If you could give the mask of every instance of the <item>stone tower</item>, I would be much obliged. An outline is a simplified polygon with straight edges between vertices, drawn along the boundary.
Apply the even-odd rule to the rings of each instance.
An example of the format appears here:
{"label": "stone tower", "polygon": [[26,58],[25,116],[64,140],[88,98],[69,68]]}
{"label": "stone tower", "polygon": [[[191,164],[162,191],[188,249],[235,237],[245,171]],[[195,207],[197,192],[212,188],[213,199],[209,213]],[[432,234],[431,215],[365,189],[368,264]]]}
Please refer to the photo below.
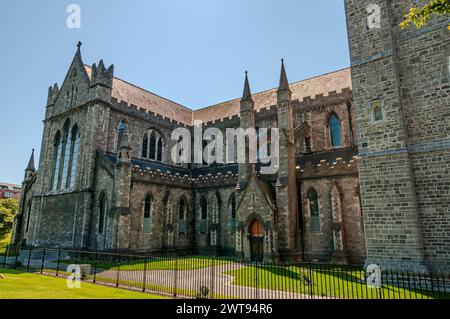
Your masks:
{"label": "stone tower", "polygon": [[345,0],[352,72],[353,94],[356,111],[357,141],[360,157],[359,172],[366,238],[367,256],[366,264],[376,263],[392,268],[425,269],[427,264],[435,265],[450,258],[449,242],[443,239],[450,231],[449,190],[440,186],[449,184],[448,164],[450,157],[450,137],[448,126],[450,115],[448,111],[449,99],[449,71],[448,67],[449,39],[445,18],[433,21],[425,30],[400,30],[399,23],[415,1],[363,0]]}
{"label": "stone tower", "polygon": [[31,218],[26,240],[28,245],[49,245],[57,247],[74,247],[81,248],[88,247],[90,239],[92,208],[96,199],[94,192],[96,161],[97,151],[106,151],[107,132],[99,122],[108,118],[111,99],[113,72],[113,66],[106,68],[101,60],[99,66],[90,68],[84,65],[81,54],[81,42],[79,42],[74,57],[61,86],[55,85],[49,88],[47,101],[39,163],[39,171],[33,181],[33,198],[30,212]]}
{"label": "stone tower", "polygon": [[279,254],[282,259],[291,259],[295,260],[299,258],[299,230],[298,225],[296,172],[295,157],[295,151],[292,102],[292,94],[290,90],[283,60],[282,61],[279,85],[277,92],[277,118],[279,133],[279,165],[278,176],[276,184],[276,193],[278,212],[278,230]]}

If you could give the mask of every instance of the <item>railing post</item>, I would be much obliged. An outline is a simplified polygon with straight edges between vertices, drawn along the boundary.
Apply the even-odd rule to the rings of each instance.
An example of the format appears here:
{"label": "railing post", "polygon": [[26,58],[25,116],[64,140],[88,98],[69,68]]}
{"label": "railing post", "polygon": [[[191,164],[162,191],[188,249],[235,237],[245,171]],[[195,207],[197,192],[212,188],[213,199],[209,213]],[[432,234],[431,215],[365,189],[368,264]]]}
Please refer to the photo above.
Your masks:
{"label": "railing post", "polygon": [[311,283],[309,286],[310,288],[310,299],[313,299],[313,283],[312,268],[311,261],[308,262],[309,274],[309,279]]}
{"label": "railing post", "polygon": [[177,296],[177,283],[178,267],[178,259],[179,258],[175,257],[175,261],[174,278],[174,284],[173,297],[176,298]]}
{"label": "railing post", "polygon": [[59,273],[60,262],[61,254],[61,248],[59,248],[58,253],[57,266],[56,273],[56,277],[58,277]]}
{"label": "railing post", "polygon": [[17,248],[21,247],[17,244],[15,247],[15,256],[14,269],[18,268],[17,267],[18,257],[19,249]]}
{"label": "railing post", "polygon": [[259,299],[258,281],[258,261],[256,261],[255,264],[255,294],[256,294],[255,298],[258,299]]}
{"label": "railing post", "polygon": [[45,259],[45,254],[46,250],[45,246],[44,246],[42,254],[41,268],[40,271],[41,275],[43,272],[44,265]]}
{"label": "railing post", "polygon": [[26,271],[28,272],[30,267],[30,263],[32,251],[32,246],[30,246],[28,256],[27,266]]}
{"label": "railing post", "polygon": [[210,293],[209,295],[211,299],[214,299],[213,294],[215,287],[214,282],[215,284],[215,260],[214,255],[212,259],[211,276],[211,286]]}
{"label": "railing post", "polygon": [[119,252],[118,256],[117,271],[116,286],[116,288],[119,287],[120,270],[120,263],[121,257]]}
{"label": "railing post", "polygon": [[3,264],[3,268],[7,267],[6,266],[6,263],[8,255],[9,248],[9,244],[8,244],[5,249],[5,252]]}
{"label": "railing post", "polygon": [[146,280],[147,264],[147,256],[144,256],[144,268],[143,279],[142,292],[145,292],[146,286]]}
{"label": "railing post", "polygon": [[94,266],[94,272],[93,283],[97,282],[96,281],[97,266],[98,260],[98,249],[96,252]]}

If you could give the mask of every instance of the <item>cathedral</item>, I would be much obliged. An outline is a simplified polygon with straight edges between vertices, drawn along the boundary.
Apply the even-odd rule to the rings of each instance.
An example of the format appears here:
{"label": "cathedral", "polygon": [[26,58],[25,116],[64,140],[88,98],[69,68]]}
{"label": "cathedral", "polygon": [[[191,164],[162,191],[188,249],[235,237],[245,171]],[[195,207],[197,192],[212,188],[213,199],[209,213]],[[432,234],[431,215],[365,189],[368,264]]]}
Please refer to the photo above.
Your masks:
{"label": "cathedral", "polygon": [[[360,264],[376,263],[392,267],[426,269],[450,261],[450,244],[448,237],[450,226],[450,182],[449,65],[450,45],[445,17],[432,23],[425,31],[401,30],[397,27],[409,2],[345,0],[351,63],[349,68],[296,82],[288,82],[288,70],[282,61],[279,79],[274,79],[274,89],[256,93],[251,93],[249,77],[245,74],[242,97],[204,108],[193,110],[115,77],[113,65],[106,67],[103,61],[89,65],[84,64],[79,44],[63,83],[49,87],[38,171],[35,167],[33,152],[25,172],[20,203],[20,211],[15,221],[13,242],[24,245],[145,253],[225,255],[265,261],[298,261],[302,260]],[[193,132],[199,125],[203,130],[214,127],[224,131],[228,128],[279,128],[279,153],[277,174],[261,174],[261,163],[175,163],[170,155],[177,142],[171,139],[174,130],[181,127]]]}

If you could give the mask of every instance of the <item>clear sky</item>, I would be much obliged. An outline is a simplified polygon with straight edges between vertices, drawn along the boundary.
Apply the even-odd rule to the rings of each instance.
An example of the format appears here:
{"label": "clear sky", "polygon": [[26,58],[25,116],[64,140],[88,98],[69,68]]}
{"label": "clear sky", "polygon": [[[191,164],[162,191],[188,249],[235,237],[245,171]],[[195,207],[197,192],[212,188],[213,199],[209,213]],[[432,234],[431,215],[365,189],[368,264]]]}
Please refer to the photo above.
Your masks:
{"label": "clear sky", "polygon": [[[281,58],[285,58],[288,78],[290,82],[348,67],[349,59],[343,0],[131,0],[127,1],[117,0],[39,0],[0,0],[0,146],[0,182],[21,183],[26,165],[32,148],[36,148],[36,166],[38,160],[48,86],[56,82],[61,85],[76,49],[77,42],[81,39],[83,62],[90,65],[103,59],[107,65],[114,64],[116,76],[189,107],[195,109],[235,98],[241,96],[245,69],[249,71],[250,82],[253,93],[277,86]],[[79,4],[81,11],[81,29],[69,29],[66,24],[68,4]]]}

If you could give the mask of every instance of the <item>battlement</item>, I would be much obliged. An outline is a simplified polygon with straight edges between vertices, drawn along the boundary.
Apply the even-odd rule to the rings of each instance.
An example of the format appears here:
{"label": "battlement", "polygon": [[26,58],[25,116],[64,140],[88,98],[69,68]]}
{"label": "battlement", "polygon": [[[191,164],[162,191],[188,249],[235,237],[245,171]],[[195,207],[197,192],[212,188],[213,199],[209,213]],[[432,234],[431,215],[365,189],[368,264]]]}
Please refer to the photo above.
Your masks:
{"label": "battlement", "polygon": [[237,181],[238,175],[229,170],[226,174],[220,172],[214,173],[209,173],[205,175],[199,175],[194,177],[190,174],[181,174],[178,172],[174,172],[169,169],[165,170],[157,169],[153,169],[148,166],[144,168],[139,165],[133,165],[132,168],[133,179],[140,181],[147,182],[151,181],[152,183],[191,188],[193,187],[197,188],[208,187],[222,187],[228,185],[235,185]]}
{"label": "battlement", "polygon": [[48,92],[47,106],[55,104],[59,94],[59,88],[56,82],[54,85],[49,87]]}
{"label": "battlement", "polygon": [[360,158],[357,149],[343,149],[325,152],[300,155],[296,155],[296,169],[298,178],[312,178],[342,175],[358,175],[358,163]]}
{"label": "battlement", "polygon": [[298,178],[305,179],[309,178],[326,177],[341,175],[357,175],[358,162],[359,158],[358,156],[354,156],[351,160],[345,160],[338,157],[331,161],[328,161],[322,158],[319,163],[307,162],[303,165],[299,165],[296,167],[297,173]]}
{"label": "battlement", "polygon": [[112,88],[113,82],[114,64],[110,65],[106,70],[103,60],[99,61],[98,68],[95,62],[90,69],[92,70],[91,77],[91,87],[95,86],[96,85],[101,85],[110,88]]}

